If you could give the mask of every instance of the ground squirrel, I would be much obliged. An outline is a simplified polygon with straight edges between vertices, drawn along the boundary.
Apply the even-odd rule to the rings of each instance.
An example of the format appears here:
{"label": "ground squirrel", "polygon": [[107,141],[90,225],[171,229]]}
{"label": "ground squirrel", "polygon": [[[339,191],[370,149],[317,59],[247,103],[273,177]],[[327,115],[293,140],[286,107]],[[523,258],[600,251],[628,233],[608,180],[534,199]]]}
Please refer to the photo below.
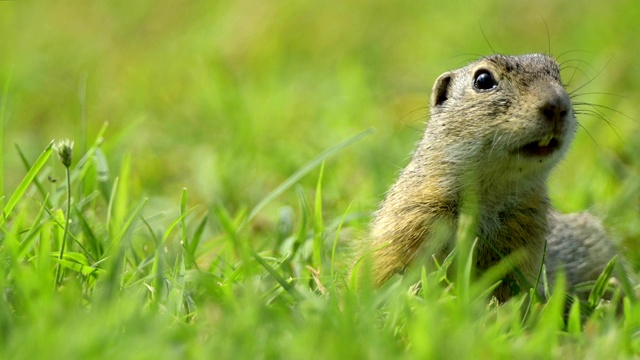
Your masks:
{"label": "ground squirrel", "polygon": [[475,251],[476,266],[481,271],[495,265],[506,256],[513,255],[515,270],[510,270],[494,293],[499,301],[505,301],[524,285],[534,284],[540,270],[546,240],[547,248],[545,264],[551,279],[560,267],[566,271],[568,286],[595,279],[616,252],[598,219],[586,213],[564,215],[557,213],[550,207],[546,184],[550,172],[567,151],[576,130],[576,122],[570,98],[561,81],[559,65],[551,57],[540,54],[515,56],[493,55],[479,59],[460,69],[444,73],[435,82],[430,101],[430,117],[424,135],[411,160],[389,192],[372,222],[369,240],[374,281],[378,284],[385,282],[391,275],[402,270],[421,252],[442,256],[448,251],[456,233],[465,199],[474,198],[477,243]]}

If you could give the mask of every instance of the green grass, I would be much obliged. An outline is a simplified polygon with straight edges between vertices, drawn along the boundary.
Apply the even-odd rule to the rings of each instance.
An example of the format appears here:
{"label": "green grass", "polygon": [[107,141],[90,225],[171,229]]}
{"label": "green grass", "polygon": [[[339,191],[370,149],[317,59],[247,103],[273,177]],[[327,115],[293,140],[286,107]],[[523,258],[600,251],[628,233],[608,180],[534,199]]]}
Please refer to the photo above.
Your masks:
{"label": "green grass", "polygon": [[[636,99],[640,85],[637,35],[640,7],[630,2],[558,1],[525,2],[487,1],[468,4],[397,1],[304,2],[282,1],[189,2],[163,1],[111,2],[0,2],[0,205],[4,215],[0,220],[0,357],[20,359],[57,358],[604,358],[640,356],[640,307],[634,297],[612,294],[621,300],[597,306],[589,316],[575,304],[564,322],[565,296],[561,281],[548,302],[531,301],[524,294],[499,307],[487,297],[494,278],[472,279],[467,266],[469,244],[430,274],[419,269],[376,290],[364,283],[356,290],[348,275],[354,244],[365,234],[369,218],[421,135],[431,85],[439,74],[490,52],[517,53],[550,51],[567,65],[562,76],[572,90],[587,82],[582,100],[612,108],[603,112],[607,119],[583,117],[572,150],[551,177],[550,192],[554,205],[563,211],[593,210],[605,219],[634,278],[640,266],[640,123]],[[75,142],[69,180],[50,140],[67,138]],[[600,281],[591,301],[598,303],[604,290]],[[424,286],[416,295],[408,290],[420,278]],[[462,269],[450,276],[446,268]]]}

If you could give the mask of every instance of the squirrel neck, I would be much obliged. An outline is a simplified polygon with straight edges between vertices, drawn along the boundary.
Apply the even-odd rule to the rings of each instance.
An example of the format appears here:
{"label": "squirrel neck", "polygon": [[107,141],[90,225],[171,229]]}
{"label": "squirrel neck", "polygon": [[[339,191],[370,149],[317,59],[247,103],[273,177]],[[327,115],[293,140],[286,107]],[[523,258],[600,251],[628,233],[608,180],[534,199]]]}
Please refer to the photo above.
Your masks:
{"label": "squirrel neck", "polygon": [[[492,164],[463,154],[474,154],[473,143],[449,143],[442,141],[430,141],[429,136],[425,136],[412,158],[388,193],[371,226],[372,245],[375,252],[373,267],[380,270],[375,273],[375,282],[380,284],[408,264],[419,253],[444,257],[455,238],[461,214],[468,213],[476,219],[478,244],[476,248],[477,268],[488,269],[507,256],[524,250],[527,255],[514,263],[527,282],[533,283],[541,262],[547,228],[547,216],[549,204],[545,182],[547,174],[541,171],[531,171],[525,175],[492,176],[491,174],[503,174],[499,164]],[[508,299],[514,291],[505,284],[495,291],[499,299]],[[507,275],[513,281],[504,283],[523,283],[514,272]]]}
{"label": "squirrel neck", "polygon": [[[443,256],[447,250],[447,243],[454,241],[460,215],[466,211],[476,217],[478,242],[476,250],[477,265],[478,269],[488,269],[506,256],[522,250],[529,254],[515,263],[528,282],[533,283],[541,262],[547,227],[547,216],[549,205],[545,183],[546,173],[524,179],[486,177],[482,176],[495,170],[483,171],[484,164],[450,155],[436,144],[422,143],[386,197],[372,224],[372,236],[374,247],[382,247],[376,258],[376,268],[386,269],[376,274],[376,282],[381,283],[394,272],[393,264],[408,264],[419,251],[427,238],[439,238],[436,242],[429,241],[427,252]],[[495,291],[500,300],[510,297],[513,291],[505,284]],[[523,283],[511,272],[508,276],[516,283]]]}
{"label": "squirrel neck", "polygon": [[[489,216],[534,204],[546,212],[548,205],[547,188],[546,183],[552,166],[541,167],[529,172],[520,168],[508,167],[507,162],[488,158],[486,154],[487,150],[482,148],[475,139],[453,143],[449,143],[433,139],[438,136],[442,140],[441,134],[435,133],[427,129],[426,133],[408,165],[401,175],[404,184],[419,189],[430,189],[429,193],[422,191],[421,195],[434,200],[457,203],[459,206],[469,201],[474,201],[480,213]],[[424,200],[419,198],[407,198],[408,201],[416,200],[420,202]]]}

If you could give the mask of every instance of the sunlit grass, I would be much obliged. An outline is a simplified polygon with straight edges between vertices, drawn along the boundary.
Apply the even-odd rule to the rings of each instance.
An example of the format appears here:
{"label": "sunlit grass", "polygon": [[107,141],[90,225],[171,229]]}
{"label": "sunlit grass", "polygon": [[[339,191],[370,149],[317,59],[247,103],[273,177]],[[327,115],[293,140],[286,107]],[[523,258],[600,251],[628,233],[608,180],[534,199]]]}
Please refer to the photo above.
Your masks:
{"label": "sunlit grass", "polygon": [[[584,117],[572,150],[553,175],[550,188],[553,204],[565,211],[590,209],[604,217],[633,276],[640,260],[640,158],[638,112],[634,99],[640,84],[634,41],[639,10],[625,2],[546,2],[542,5],[489,2],[463,6],[448,2],[439,6],[411,1],[335,2],[321,5],[299,2],[138,2],[129,4],[82,2],[0,2],[0,59],[0,209],[0,287],[0,353],[2,358],[521,358],[600,358],[639,356],[640,306],[616,287],[608,287],[612,302],[601,301],[607,276],[595,288],[590,315],[575,302],[570,306],[560,280],[546,304],[522,294],[502,306],[491,302],[488,290],[497,280],[488,275],[477,280],[467,268],[472,242],[464,243],[453,257],[428,272],[419,266],[377,290],[348,276],[358,241],[364,236],[370,216],[422,133],[431,84],[439,74],[493,50],[508,53],[551,51],[561,56],[579,66],[572,87],[595,78],[585,89],[585,100],[617,110],[604,112],[608,120]],[[75,141],[68,188],[65,166],[52,153],[52,138]]]}

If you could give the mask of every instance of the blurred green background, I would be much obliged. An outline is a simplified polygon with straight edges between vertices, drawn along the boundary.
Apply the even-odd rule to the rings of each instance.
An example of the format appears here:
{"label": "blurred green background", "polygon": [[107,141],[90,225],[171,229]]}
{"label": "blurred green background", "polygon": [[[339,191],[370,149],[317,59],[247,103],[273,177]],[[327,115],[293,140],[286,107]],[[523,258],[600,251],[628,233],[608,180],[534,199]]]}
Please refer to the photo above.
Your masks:
{"label": "blurred green background", "polygon": [[[0,85],[8,84],[4,155],[5,191],[12,191],[25,172],[12,145],[16,142],[32,160],[54,137],[75,139],[78,154],[93,140],[102,124],[109,121],[104,145],[115,172],[126,156],[131,156],[136,191],[167,207],[176,205],[182,187],[188,187],[192,201],[206,205],[219,201],[232,211],[253,206],[281,182],[323,150],[366,129],[375,128],[376,132],[341,152],[326,164],[323,195],[327,217],[341,215],[351,203],[352,212],[371,213],[421,137],[431,85],[439,74],[494,51],[509,54],[549,51],[567,67],[562,76],[572,90],[584,84],[582,101],[609,107],[615,111],[602,110],[606,119],[582,116],[574,148],[552,177],[551,194],[555,205],[566,212],[590,208],[603,215],[622,241],[637,252],[640,230],[637,219],[640,212],[640,129],[637,103],[640,80],[639,40],[640,6],[632,0],[594,1],[330,1],[239,1],[1,1],[0,9]],[[270,209],[297,204],[293,191],[278,200]],[[277,211],[264,211],[264,226],[274,227]],[[305,176],[301,184],[312,189],[318,175]]]}

